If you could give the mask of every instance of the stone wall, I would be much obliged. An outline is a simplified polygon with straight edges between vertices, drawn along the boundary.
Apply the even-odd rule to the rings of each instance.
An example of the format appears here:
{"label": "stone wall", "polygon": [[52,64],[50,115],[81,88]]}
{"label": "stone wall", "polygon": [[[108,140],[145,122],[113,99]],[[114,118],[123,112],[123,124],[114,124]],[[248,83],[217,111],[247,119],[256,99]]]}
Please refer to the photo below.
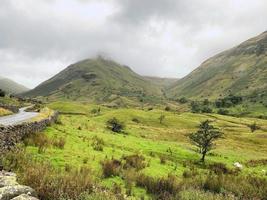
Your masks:
{"label": "stone wall", "polygon": [[48,118],[37,122],[29,122],[11,126],[0,126],[0,153],[11,149],[17,143],[23,140],[23,139],[31,134],[43,131],[46,127],[50,125],[56,121],[58,117],[58,113],[56,112]]}

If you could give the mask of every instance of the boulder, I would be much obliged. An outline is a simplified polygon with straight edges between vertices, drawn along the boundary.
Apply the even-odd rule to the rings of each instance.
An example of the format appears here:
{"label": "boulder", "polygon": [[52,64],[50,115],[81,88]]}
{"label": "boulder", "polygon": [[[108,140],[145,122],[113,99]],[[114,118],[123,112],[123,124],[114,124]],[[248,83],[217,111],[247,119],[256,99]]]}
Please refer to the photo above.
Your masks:
{"label": "boulder", "polygon": [[30,196],[26,194],[21,194],[23,195],[20,195],[10,200],[39,200],[37,198]]}
{"label": "boulder", "polygon": [[27,186],[17,185],[15,186],[8,186],[0,188],[0,200],[10,200],[15,197],[17,197],[23,194],[31,195],[32,196],[36,196],[36,195],[35,191],[31,188]]}
{"label": "boulder", "polygon": [[8,186],[18,185],[17,181],[16,180],[16,175],[12,173],[0,172],[0,188]]}

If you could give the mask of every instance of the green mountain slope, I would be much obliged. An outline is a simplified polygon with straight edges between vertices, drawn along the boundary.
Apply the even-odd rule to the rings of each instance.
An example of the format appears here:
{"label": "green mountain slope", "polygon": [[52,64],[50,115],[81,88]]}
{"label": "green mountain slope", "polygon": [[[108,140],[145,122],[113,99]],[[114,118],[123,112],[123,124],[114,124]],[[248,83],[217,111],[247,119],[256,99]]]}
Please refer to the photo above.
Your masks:
{"label": "green mountain slope", "polygon": [[1,89],[8,93],[12,94],[16,94],[28,91],[29,89],[24,86],[17,83],[7,78],[1,77],[0,78],[0,89]]}
{"label": "green mountain slope", "polygon": [[246,96],[260,95],[266,99],[267,83],[267,31],[258,36],[248,40],[238,46],[223,52],[205,61],[202,65],[185,77],[177,81],[175,85],[169,88],[167,92],[168,97],[174,98],[178,98],[182,96],[190,98],[199,98],[203,99],[206,98],[213,99],[226,96],[230,94]]}
{"label": "green mountain slope", "polygon": [[27,96],[35,97],[38,96],[46,96],[52,99],[56,99],[79,100],[84,101],[107,102],[116,100],[119,98],[135,99],[139,100],[146,99],[158,99],[162,97],[162,89],[154,85],[149,81],[132,71],[129,67],[121,65],[113,61],[104,59],[100,57],[95,59],[90,59],[79,62],[70,66],[55,76],[25,94]]}
{"label": "green mountain slope", "polygon": [[155,85],[156,85],[164,89],[165,88],[169,87],[177,81],[179,80],[175,78],[164,78],[156,77],[148,76],[144,76],[144,78],[148,80]]}

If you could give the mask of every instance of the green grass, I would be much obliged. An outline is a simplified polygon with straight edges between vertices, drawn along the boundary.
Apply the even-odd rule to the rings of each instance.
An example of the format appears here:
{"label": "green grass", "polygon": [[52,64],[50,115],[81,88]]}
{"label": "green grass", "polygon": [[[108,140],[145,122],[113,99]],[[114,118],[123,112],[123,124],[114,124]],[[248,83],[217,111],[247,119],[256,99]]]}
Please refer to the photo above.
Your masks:
{"label": "green grass", "polygon": [[[195,152],[195,148],[188,141],[187,134],[196,130],[197,125],[202,121],[208,119],[212,121],[215,126],[219,128],[225,133],[225,137],[217,143],[217,147],[211,154],[207,156],[207,163],[218,162],[223,162],[232,169],[234,161],[244,164],[249,160],[266,159],[267,151],[267,121],[253,118],[240,118],[211,114],[210,115],[186,113],[178,114],[156,109],[149,111],[134,109],[110,109],[101,107],[100,115],[94,115],[90,113],[91,110],[100,106],[74,103],[50,103],[50,108],[57,109],[62,112],[69,113],[82,113],[85,115],[75,115],[67,114],[59,116],[62,124],[56,124],[46,129],[43,134],[51,138],[61,137],[65,138],[66,142],[64,149],[60,149],[53,147],[48,147],[44,153],[38,153],[38,147],[28,146],[26,151],[42,160],[46,160],[50,162],[55,166],[62,169],[67,165],[74,167],[88,166],[92,168],[96,177],[106,186],[111,186],[114,181],[124,185],[123,179],[117,177],[106,179],[101,179],[101,166],[100,162],[108,158],[115,158],[120,159],[123,155],[142,154],[150,165],[141,171],[150,176],[161,177],[166,176],[171,173],[181,177],[186,168],[184,164],[189,161],[196,161],[201,157]],[[125,123],[126,127],[125,131],[128,135],[120,134],[114,134],[106,128],[106,121],[114,116]],[[262,175],[262,170],[267,170],[267,166],[248,167],[244,166],[242,173],[246,174],[250,173],[258,175]],[[95,151],[91,145],[94,136],[104,139],[104,151]],[[251,134],[248,125],[255,122],[262,128]],[[165,156],[168,161],[164,164],[160,164],[160,156]],[[166,117],[162,124],[159,123],[159,117],[163,113]],[[131,120],[136,117],[141,123],[136,123]],[[140,189],[135,188],[136,195],[140,193]],[[145,192],[141,189],[142,194]]]}
{"label": "green grass", "polygon": [[10,105],[19,106],[20,105],[19,101],[15,98],[11,98],[6,96],[7,97],[0,97],[0,106],[1,104],[6,105]]}

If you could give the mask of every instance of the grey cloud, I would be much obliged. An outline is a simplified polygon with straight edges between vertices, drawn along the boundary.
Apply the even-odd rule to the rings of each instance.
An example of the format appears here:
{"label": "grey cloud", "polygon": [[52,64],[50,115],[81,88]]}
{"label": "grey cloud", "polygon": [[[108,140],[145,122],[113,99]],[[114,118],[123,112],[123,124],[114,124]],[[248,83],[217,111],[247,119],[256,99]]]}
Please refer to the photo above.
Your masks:
{"label": "grey cloud", "polygon": [[[103,52],[119,62],[131,66],[136,72],[147,75],[154,75],[168,77],[179,77],[183,76],[199,65],[203,60],[248,38],[256,35],[265,30],[267,26],[266,13],[267,4],[265,0],[245,1],[238,0],[234,1],[208,0],[203,1],[195,0],[65,0],[8,0],[1,0],[0,9],[0,61],[1,75],[11,77],[24,84],[31,87],[48,78],[73,62],[96,55]],[[99,9],[94,11],[95,15],[91,15],[92,9]],[[100,5],[93,7],[89,5]]]}

